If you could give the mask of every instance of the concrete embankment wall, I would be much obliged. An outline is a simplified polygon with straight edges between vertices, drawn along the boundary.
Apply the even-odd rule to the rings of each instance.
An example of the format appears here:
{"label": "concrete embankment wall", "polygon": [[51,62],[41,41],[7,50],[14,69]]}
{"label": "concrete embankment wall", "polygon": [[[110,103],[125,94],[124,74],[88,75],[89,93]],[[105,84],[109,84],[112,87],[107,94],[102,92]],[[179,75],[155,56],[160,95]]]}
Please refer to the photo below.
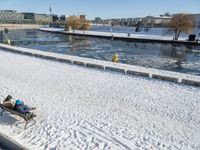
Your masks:
{"label": "concrete embankment wall", "polygon": [[30,56],[33,56],[45,59],[50,60],[72,64],[90,68],[98,69],[106,71],[110,71],[119,73],[131,76],[145,77],[151,79],[161,80],[170,82],[179,83],[195,86],[200,86],[200,76],[198,76],[187,74],[168,71],[167,71],[156,69],[142,67],[131,65],[116,63],[111,62],[81,57],[75,56],[66,55],[55,53],[41,51],[33,49],[24,48],[11,46],[3,44],[0,44],[0,49],[3,49],[11,52],[18,53]]}
{"label": "concrete embankment wall", "polygon": [[0,30],[4,30],[5,28],[10,29],[35,29],[41,27],[39,25],[33,24],[0,24]]}
{"label": "concrete embankment wall", "polygon": [[6,136],[2,134],[0,134],[0,149],[5,150],[28,150],[26,148],[21,145],[19,145],[19,144],[15,142],[10,140],[11,139]]}

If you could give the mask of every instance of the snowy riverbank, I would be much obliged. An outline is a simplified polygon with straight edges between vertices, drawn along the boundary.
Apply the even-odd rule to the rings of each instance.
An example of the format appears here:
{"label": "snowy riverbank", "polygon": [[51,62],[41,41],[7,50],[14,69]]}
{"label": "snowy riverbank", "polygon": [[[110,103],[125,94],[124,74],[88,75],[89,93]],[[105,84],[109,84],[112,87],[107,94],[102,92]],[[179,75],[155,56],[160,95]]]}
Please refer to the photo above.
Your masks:
{"label": "snowy riverbank", "polygon": [[195,87],[182,85],[139,77],[131,77],[118,74],[91,69],[40,59],[33,57],[21,55],[0,51],[0,96],[3,100],[6,95],[10,94],[17,98],[22,99],[29,104],[37,107],[36,113],[38,117],[36,118],[37,124],[23,131],[24,122],[21,118],[8,114],[4,114],[0,119],[0,131],[25,146],[31,149],[112,149],[166,149],[200,149],[200,89]]}
{"label": "snowy riverbank", "polygon": [[41,58],[44,58],[48,60],[52,60],[72,64],[83,66],[85,67],[96,68],[110,71],[123,73],[128,75],[132,75],[143,76],[151,78],[164,80],[166,81],[170,81],[178,83],[183,83],[183,84],[200,86],[200,76],[198,76],[187,74],[169,71],[166,71],[158,69],[149,68],[132,65],[125,64],[119,63],[114,63],[109,61],[105,61],[94,59],[88,58],[69,55],[57,54],[59,53],[46,52],[34,49],[11,46],[4,44],[0,44],[0,48],[4,49],[11,52],[18,53],[26,55],[33,56]]}

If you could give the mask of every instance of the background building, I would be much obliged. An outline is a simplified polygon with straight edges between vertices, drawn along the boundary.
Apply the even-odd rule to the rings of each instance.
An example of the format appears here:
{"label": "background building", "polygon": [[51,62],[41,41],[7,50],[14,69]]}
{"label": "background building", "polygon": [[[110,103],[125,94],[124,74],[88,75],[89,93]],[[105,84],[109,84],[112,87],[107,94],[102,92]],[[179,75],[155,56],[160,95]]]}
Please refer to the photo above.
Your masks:
{"label": "background building", "polygon": [[20,13],[15,12],[17,11],[11,10],[0,10],[0,22],[7,22],[7,23],[11,22],[12,23],[20,21],[18,20],[23,20],[24,18],[24,14]]}
{"label": "background building", "polygon": [[[129,18],[107,19],[101,19],[100,17],[96,17],[95,20],[92,21],[93,24],[105,24],[115,26],[117,25],[122,26],[134,27],[137,26],[138,22],[141,22],[141,27],[147,28],[152,27],[168,27],[169,22],[170,22],[172,17],[177,14],[174,14],[172,15],[168,12],[164,14],[159,16],[150,16],[134,18]],[[194,23],[196,27],[196,24],[199,28],[200,26],[200,14],[187,14],[190,15],[193,17],[194,17]]]}
{"label": "background building", "polygon": [[17,13],[16,11],[12,10],[0,10],[0,23],[9,23],[26,24],[48,24],[49,22],[53,22],[53,16],[51,15],[43,14],[29,13],[31,12]]}
{"label": "background building", "polygon": [[53,17],[51,15],[43,14],[34,14],[35,16],[35,21],[38,23],[43,23],[41,24],[45,23],[43,24],[48,23],[53,21]]}
{"label": "background building", "polygon": [[142,26],[145,27],[167,27],[170,22],[172,17],[164,16],[156,17],[152,16],[149,16],[142,18]]}

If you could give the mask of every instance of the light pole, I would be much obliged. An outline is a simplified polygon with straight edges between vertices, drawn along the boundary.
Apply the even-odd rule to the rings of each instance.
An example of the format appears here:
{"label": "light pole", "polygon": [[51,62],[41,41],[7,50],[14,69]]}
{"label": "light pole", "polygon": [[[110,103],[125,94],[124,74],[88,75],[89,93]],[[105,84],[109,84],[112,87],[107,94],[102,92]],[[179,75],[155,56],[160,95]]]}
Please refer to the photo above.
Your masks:
{"label": "light pole", "polygon": [[196,37],[197,42],[198,42],[200,34],[200,31],[198,34],[198,30],[199,20],[199,16],[197,14],[196,25],[195,31]]}
{"label": "light pole", "polygon": [[51,6],[52,4],[52,0],[50,0],[49,3],[49,10],[51,16],[52,10]]}
{"label": "light pole", "polygon": [[53,21],[53,17],[51,14],[52,14],[52,10],[51,5],[51,3],[52,5],[51,0],[50,1],[49,10],[50,16],[52,19],[52,20],[49,21],[49,27],[51,27],[51,21]]}
{"label": "light pole", "polygon": [[196,22],[196,26],[195,33],[198,34],[197,31],[198,33],[198,26],[199,20],[199,16],[197,16]]}

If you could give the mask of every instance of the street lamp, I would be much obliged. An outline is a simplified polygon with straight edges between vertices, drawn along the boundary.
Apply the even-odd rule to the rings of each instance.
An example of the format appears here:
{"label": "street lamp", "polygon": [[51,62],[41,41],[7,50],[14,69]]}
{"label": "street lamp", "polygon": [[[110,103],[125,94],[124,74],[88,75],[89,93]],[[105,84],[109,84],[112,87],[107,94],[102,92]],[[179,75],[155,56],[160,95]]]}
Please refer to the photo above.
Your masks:
{"label": "street lamp", "polygon": [[195,31],[196,37],[197,43],[200,35],[200,32],[198,33],[199,19],[199,15],[197,15],[196,22],[196,26]]}

